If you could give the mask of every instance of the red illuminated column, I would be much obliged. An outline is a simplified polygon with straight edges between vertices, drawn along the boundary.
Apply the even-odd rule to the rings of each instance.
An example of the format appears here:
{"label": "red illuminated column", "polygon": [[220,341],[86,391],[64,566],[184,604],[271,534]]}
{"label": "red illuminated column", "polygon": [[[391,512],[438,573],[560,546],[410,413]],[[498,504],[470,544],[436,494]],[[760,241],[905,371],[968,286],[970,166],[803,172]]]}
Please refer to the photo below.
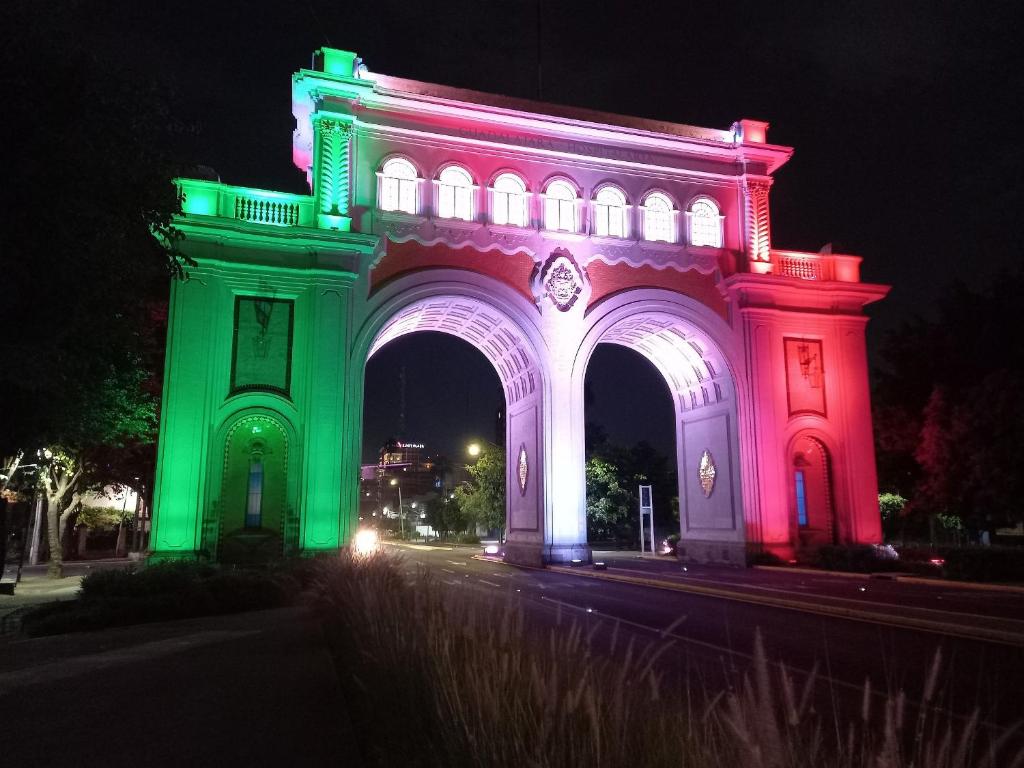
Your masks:
{"label": "red illuminated column", "polygon": [[743,188],[745,205],[746,229],[746,247],[751,272],[764,273],[768,271],[771,258],[771,247],[769,201],[769,192],[772,181],[771,177],[749,177],[744,180]]}

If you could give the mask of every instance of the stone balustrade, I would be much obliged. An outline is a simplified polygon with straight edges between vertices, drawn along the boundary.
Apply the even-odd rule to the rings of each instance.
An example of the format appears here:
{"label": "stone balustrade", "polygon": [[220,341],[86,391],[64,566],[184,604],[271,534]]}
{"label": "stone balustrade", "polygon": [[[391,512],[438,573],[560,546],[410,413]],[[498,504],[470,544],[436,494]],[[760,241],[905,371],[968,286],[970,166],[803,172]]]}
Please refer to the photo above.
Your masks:
{"label": "stone balustrade", "polygon": [[183,195],[182,209],[185,215],[216,216],[256,224],[280,227],[317,227],[313,197],[272,191],[232,186],[218,182],[190,179],[178,179],[177,183]]}

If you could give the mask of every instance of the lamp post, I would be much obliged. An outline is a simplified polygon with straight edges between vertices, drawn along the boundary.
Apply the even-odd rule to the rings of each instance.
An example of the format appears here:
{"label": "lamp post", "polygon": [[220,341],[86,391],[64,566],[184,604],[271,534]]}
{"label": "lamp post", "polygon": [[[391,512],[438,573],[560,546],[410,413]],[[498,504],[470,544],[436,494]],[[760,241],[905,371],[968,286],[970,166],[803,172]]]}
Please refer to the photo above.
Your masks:
{"label": "lamp post", "polygon": [[398,496],[399,510],[398,508],[400,523],[400,534],[402,539],[404,540],[404,512],[402,498],[401,487],[397,478],[392,478],[390,481],[390,485],[396,487],[398,492]]}

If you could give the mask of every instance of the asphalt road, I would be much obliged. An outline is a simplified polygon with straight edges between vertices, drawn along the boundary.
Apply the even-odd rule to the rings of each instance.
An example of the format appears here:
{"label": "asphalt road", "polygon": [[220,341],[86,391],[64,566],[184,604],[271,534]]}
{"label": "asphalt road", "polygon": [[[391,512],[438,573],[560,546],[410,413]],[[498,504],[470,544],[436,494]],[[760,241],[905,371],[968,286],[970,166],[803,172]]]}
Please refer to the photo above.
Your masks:
{"label": "asphalt road", "polygon": [[[1024,716],[1024,630],[1018,644],[960,637],[974,626],[1024,629],[1024,594],[977,590],[943,584],[937,586],[836,576],[778,573],[770,571],[681,567],[669,560],[652,563],[621,557],[608,556],[609,574],[646,575],[733,590],[740,594],[792,600],[808,606],[800,610],[585,577],[575,573],[521,568],[477,559],[478,550],[401,547],[410,572],[426,567],[444,585],[465,591],[473,600],[520,600],[531,619],[543,625],[576,620],[597,628],[598,644],[614,629],[651,641],[673,640],[673,648],[660,659],[669,680],[696,682],[713,691],[732,684],[748,666],[758,631],[770,660],[783,665],[799,680],[816,669],[817,700],[852,715],[861,707],[865,680],[880,704],[889,692],[905,691],[911,708],[919,701],[936,653],[941,654],[938,705],[956,718],[966,718],[977,706],[984,725],[996,734]],[[817,605],[845,605],[883,617],[876,621],[853,620],[815,613]],[[920,613],[950,628],[950,634],[889,625]]]}

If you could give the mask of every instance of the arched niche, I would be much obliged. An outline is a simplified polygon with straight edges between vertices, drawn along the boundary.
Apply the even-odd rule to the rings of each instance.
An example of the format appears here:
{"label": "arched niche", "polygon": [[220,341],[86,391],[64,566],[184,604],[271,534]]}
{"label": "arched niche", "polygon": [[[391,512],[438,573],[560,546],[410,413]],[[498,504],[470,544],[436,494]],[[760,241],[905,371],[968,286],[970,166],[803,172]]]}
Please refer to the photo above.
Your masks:
{"label": "arched niche", "polygon": [[834,506],[831,455],[823,441],[811,434],[802,433],[793,440],[789,454],[789,469],[790,525],[794,545],[798,551],[812,550],[823,545],[839,543],[840,535]]}
{"label": "arched niche", "polygon": [[292,448],[291,431],[280,416],[265,412],[248,412],[231,419],[221,431],[219,494],[204,521],[201,550],[220,561],[239,563],[263,562],[291,554],[298,546],[298,511],[293,504],[289,472],[290,452]]}

